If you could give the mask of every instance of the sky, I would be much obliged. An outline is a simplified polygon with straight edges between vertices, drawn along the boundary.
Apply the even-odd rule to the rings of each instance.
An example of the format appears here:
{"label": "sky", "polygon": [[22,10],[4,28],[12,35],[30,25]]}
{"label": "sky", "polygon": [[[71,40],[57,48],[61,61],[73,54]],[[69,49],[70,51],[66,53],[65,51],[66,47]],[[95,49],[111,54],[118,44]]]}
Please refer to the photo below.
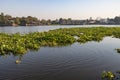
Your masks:
{"label": "sky", "polygon": [[40,19],[55,19],[64,18],[81,19],[88,19],[90,17],[94,18],[92,19],[101,18],[114,18],[116,16],[120,16],[120,0],[0,0],[0,12],[14,16],[20,16],[18,17],[27,16],[32,16],[36,17]]}

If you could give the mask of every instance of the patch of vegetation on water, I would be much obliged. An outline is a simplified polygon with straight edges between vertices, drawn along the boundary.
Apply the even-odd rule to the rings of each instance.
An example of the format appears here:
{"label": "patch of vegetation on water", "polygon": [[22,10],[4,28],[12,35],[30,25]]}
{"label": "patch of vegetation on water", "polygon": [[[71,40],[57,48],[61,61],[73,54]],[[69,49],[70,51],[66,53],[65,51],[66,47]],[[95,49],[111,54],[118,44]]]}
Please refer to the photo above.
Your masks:
{"label": "patch of vegetation on water", "polygon": [[[13,53],[14,54],[24,54],[29,50],[37,50],[42,46],[57,46],[71,44],[75,42],[84,43],[88,42],[89,41],[95,41],[99,42],[99,41],[103,40],[103,38],[107,36],[111,36],[116,38],[120,38],[120,28],[118,27],[99,27],[85,28],[81,27],[83,28],[67,28],[61,29],[51,30],[47,32],[37,32],[25,34],[15,33],[17,34],[10,34],[0,33],[0,52],[1,56],[3,54]],[[120,51],[119,49],[116,49],[119,53]],[[76,35],[77,39],[75,37]]]}
{"label": "patch of vegetation on water", "polygon": [[120,80],[120,71],[113,72],[111,71],[103,71],[101,75],[101,79],[104,80]]}
{"label": "patch of vegetation on water", "polygon": [[41,47],[39,46],[55,46],[67,44],[71,44],[75,42],[75,41],[74,37],[73,37],[69,35],[54,33],[54,34],[47,32],[42,33],[36,32],[35,33],[31,33],[23,35],[22,35],[18,33],[14,34],[9,34],[11,35],[1,33],[0,36],[0,52],[1,56],[3,54],[13,53],[14,54],[23,54],[27,52],[29,50],[37,50]]}
{"label": "patch of vegetation on water", "polygon": [[103,71],[101,76],[102,80],[114,80],[115,78],[115,74],[113,72],[109,71]]}
{"label": "patch of vegetation on water", "polygon": [[118,48],[114,50],[117,50],[118,53],[120,53],[120,48]]}

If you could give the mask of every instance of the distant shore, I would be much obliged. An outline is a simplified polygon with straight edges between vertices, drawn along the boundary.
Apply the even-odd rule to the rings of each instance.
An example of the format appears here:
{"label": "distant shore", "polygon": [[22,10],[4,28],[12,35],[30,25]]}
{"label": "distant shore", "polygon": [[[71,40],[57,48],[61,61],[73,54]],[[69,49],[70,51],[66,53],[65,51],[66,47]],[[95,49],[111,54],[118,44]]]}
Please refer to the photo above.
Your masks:
{"label": "distant shore", "polygon": [[95,19],[95,20],[90,17],[90,19],[80,20],[74,20],[70,18],[66,19],[62,18],[54,20],[49,20],[51,19],[46,20],[44,19],[39,20],[38,18],[30,16],[24,17],[13,17],[10,15],[6,15],[8,14],[1,13],[0,16],[0,26],[4,26],[2,27],[7,26],[33,26],[48,25],[120,25],[120,17],[116,16],[115,18],[99,19]]}

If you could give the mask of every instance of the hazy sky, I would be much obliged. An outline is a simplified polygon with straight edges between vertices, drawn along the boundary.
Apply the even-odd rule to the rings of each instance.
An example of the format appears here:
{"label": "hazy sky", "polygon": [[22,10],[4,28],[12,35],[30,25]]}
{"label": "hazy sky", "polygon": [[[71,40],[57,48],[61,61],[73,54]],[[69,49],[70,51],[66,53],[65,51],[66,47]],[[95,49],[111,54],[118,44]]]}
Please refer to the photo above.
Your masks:
{"label": "hazy sky", "polygon": [[0,0],[0,12],[4,12],[5,14],[9,14],[13,16],[30,16],[28,15],[38,17],[40,19],[44,18],[45,19],[51,19],[62,18],[60,17],[64,18],[81,19],[85,19],[90,17],[97,18],[95,17],[100,17],[104,18],[111,17],[119,16],[120,14],[120,0]]}

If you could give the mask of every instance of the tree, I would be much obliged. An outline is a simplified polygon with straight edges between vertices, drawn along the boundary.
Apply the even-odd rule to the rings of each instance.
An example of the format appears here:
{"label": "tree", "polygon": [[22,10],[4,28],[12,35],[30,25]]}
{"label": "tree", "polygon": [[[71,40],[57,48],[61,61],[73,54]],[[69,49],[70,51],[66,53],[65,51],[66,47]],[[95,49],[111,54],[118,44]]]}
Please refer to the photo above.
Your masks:
{"label": "tree", "polygon": [[59,20],[59,24],[63,24],[63,19],[61,17]]}
{"label": "tree", "polygon": [[116,24],[120,24],[120,17],[117,17],[117,15],[114,19],[114,21]]}
{"label": "tree", "polygon": [[1,13],[0,16],[0,25],[4,26],[5,22],[5,18],[4,13]]}
{"label": "tree", "polygon": [[22,26],[26,26],[27,22],[26,18],[24,17],[23,16],[20,20],[20,25]]}
{"label": "tree", "polygon": [[51,20],[49,20],[51,19],[47,20],[47,25],[51,25]]}
{"label": "tree", "polygon": [[20,25],[20,18],[18,17],[17,16],[14,20],[14,22],[16,25]]}
{"label": "tree", "polygon": [[58,19],[51,21],[52,26],[53,25],[55,25],[59,24],[59,20]]}
{"label": "tree", "polygon": [[43,25],[47,25],[45,24],[47,23],[45,19],[43,19],[39,22]]}
{"label": "tree", "polygon": [[72,24],[72,20],[73,19],[69,18],[68,17],[67,22],[68,25]]}

